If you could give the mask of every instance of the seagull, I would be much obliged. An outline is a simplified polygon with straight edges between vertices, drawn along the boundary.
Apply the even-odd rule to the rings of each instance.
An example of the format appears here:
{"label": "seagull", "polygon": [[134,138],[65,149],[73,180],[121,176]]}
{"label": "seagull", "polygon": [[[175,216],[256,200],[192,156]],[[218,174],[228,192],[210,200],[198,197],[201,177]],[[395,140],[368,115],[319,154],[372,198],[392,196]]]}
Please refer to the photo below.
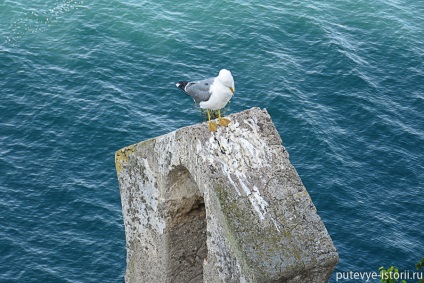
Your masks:
{"label": "seagull", "polygon": [[198,81],[191,82],[181,81],[176,83],[176,86],[182,91],[188,95],[203,109],[207,109],[208,121],[208,129],[213,132],[217,131],[217,124],[213,121],[210,120],[210,110],[218,110],[218,121],[220,126],[227,127],[231,121],[225,118],[221,118],[220,110],[230,101],[235,91],[234,80],[230,71],[225,69],[221,69],[218,76]]}

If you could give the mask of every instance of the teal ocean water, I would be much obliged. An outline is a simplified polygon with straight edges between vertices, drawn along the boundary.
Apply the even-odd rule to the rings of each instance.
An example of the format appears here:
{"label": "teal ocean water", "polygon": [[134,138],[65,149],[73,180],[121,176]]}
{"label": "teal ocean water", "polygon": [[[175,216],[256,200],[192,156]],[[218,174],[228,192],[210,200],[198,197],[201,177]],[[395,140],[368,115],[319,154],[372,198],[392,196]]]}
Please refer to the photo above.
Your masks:
{"label": "teal ocean water", "polygon": [[380,266],[396,265],[400,269],[415,270],[415,264],[424,254],[424,118],[424,5],[422,1],[403,0],[345,1],[279,1],[221,0],[208,3],[198,0],[176,2],[168,0],[149,1],[53,0],[37,1],[1,0],[0,8],[0,282],[122,282],[125,269],[125,239],[118,184],[114,164],[114,152],[123,147],[203,120],[191,100],[174,86],[175,81],[215,76],[222,67],[232,70],[237,90],[227,112],[234,113],[252,107],[267,108],[282,138],[283,142],[339,252],[341,260],[335,271],[377,271]]}

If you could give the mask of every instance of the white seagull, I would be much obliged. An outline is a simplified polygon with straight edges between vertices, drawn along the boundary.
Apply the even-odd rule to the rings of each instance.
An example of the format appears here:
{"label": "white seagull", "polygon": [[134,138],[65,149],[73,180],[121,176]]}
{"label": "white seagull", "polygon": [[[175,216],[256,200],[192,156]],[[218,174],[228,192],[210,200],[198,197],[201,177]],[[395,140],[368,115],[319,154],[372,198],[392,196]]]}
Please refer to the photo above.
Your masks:
{"label": "white seagull", "polygon": [[217,125],[214,121],[210,121],[210,114],[209,110],[218,110],[218,117],[219,125],[226,127],[231,121],[225,118],[221,118],[220,110],[230,101],[235,91],[234,80],[230,71],[225,69],[221,69],[217,77],[214,77],[198,81],[190,82],[181,81],[176,83],[176,86],[185,93],[194,99],[195,103],[199,105],[203,109],[207,109],[208,121],[209,121],[208,128],[211,131],[217,131]]}

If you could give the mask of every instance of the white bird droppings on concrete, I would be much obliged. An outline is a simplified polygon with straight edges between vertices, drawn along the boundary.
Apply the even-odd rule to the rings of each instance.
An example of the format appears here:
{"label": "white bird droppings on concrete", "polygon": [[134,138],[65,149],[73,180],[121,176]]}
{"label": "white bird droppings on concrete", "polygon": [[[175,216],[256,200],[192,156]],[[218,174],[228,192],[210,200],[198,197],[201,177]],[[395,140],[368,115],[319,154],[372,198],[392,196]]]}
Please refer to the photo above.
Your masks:
{"label": "white bird droppings on concrete", "polygon": [[[249,169],[259,170],[264,167],[271,167],[267,161],[272,157],[267,155],[266,148],[263,137],[259,133],[259,127],[255,118],[243,120],[243,123],[247,124],[250,128],[241,128],[238,121],[232,123],[225,129],[220,128],[219,132],[212,133],[206,146],[209,165],[216,166],[222,166],[223,171],[227,174],[227,177],[239,196],[244,196],[248,198],[251,204],[258,215],[260,220],[264,220],[266,214],[268,205],[267,201],[261,196],[260,190],[256,185],[252,188],[248,187],[251,183],[245,173]],[[236,180],[231,176],[236,176]]]}

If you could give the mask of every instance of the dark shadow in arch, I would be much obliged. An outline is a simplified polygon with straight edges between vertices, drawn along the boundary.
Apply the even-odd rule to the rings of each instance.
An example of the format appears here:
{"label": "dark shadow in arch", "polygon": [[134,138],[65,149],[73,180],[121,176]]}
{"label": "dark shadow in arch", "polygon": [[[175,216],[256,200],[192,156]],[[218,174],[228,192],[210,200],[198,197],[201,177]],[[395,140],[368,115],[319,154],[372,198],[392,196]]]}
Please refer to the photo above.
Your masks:
{"label": "dark shadow in arch", "polygon": [[207,258],[206,233],[206,213],[204,199],[196,184],[188,170],[182,166],[177,166],[169,174],[168,184],[165,195],[167,208],[167,226],[169,227],[167,241],[168,259],[167,273],[169,282],[188,282],[192,283],[203,282],[203,260]]}

